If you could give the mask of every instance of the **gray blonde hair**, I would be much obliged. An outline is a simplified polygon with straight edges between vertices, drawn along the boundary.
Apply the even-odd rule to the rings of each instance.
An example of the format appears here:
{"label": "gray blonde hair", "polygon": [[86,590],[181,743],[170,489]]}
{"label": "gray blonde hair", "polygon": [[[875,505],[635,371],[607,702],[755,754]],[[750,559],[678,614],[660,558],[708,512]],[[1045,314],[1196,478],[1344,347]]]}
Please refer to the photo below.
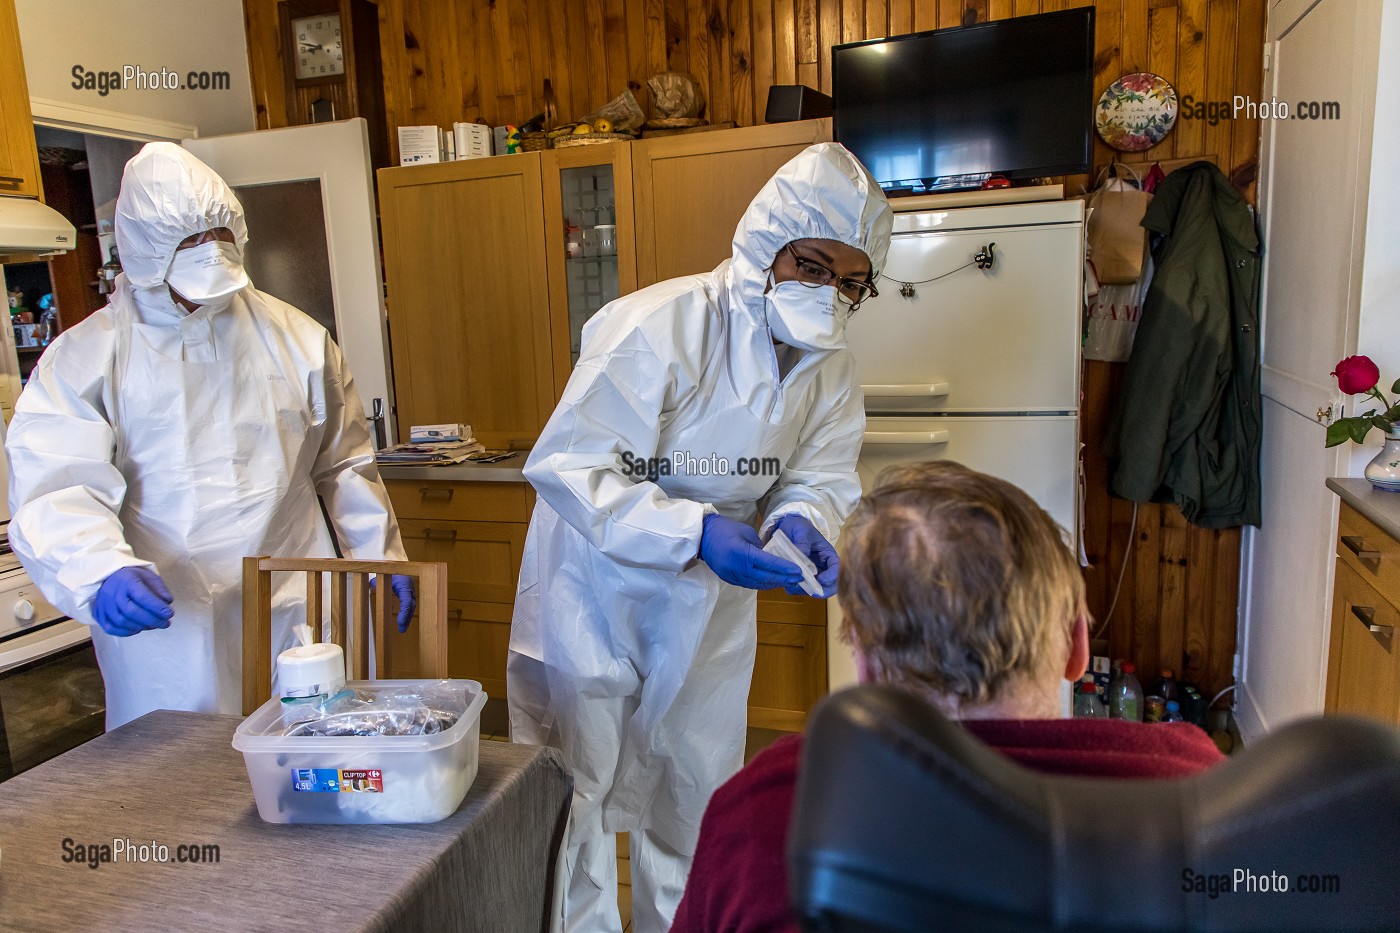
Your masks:
{"label": "gray blonde hair", "polygon": [[1000,699],[1010,685],[1046,676],[1043,666],[1084,611],[1084,582],[1061,528],[1022,489],[949,460],[886,469],[844,528],[839,588],[844,637],[861,651],[872,680],[906,686],[956,707],[977,706]]}

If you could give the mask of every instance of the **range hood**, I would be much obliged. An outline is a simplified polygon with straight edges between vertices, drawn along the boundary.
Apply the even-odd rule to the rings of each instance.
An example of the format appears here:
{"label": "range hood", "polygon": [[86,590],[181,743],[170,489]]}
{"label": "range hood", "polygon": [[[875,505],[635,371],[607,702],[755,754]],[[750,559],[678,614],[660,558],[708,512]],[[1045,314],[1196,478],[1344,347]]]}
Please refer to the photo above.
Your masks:
{"label": "range hood", "polygon": [[72,224],[57,211],[34,198],[15,196],[0,197],[0,262],[19,256],[38,258],[60,254],[75,248],[76,232]]}

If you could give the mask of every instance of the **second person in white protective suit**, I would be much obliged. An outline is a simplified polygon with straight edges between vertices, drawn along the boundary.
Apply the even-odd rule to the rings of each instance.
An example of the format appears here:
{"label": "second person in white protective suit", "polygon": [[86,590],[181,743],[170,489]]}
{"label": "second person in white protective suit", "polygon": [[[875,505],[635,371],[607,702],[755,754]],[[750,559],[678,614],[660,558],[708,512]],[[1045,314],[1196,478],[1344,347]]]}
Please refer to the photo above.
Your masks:
{"label": "second person in white protective suit", "polygon": [[[170,143],[152,143],[126,165],[116,206],[115,235],[123,267],[108,305],[56,339],[40,360],[18,401],[6,444],[11,466],[9,540],[42,591],[62,611],[89,624],[106,685],[108,729],[158,708],[233,713],[241,711],[242,557],[256,555],[328,557],[335,555],[318,494],[347,558],[405,560],[400,533],[376,466],[362,404],[339,349],[323,327],[295,308],[252,287],[241,264],[248,237],[239,200],[219,176],[187,151]],[[293,644],[290,626],[306,596],[303,582],[284,574],[274,594],[273,653]],[[395,576],[402,631],[414,609],[412,580]]]}
{"label": "second person in white protective suit", "polygon": [[526,542],[510,643],[508,694],[513,739],[561,748],[575,777],[575,792],[565,853],[565,928],[572,933],[622,931],[617,904],[615,832],[629,831],[633,926],[640,933],[666,931],[681,897],[705,805],[715,789],[742,765],[748,692],[756,646],[756,590],[779,586],[798,592],[798,567],[759,550],[776,527],[812,558],[827,596],[833,594],[838,565],[832,541],[861,493],[855,467],[864,428],[863,400],[844,335],[848,314],[870,295],[887,250],[893,217],[879,186],[851,154],[838,144],[818,144],[797,155],[764,186],[738,223],[731,258],[710,273],[662,282],[609,304],[585,326],[581,357],[524,470],[539,495]]}

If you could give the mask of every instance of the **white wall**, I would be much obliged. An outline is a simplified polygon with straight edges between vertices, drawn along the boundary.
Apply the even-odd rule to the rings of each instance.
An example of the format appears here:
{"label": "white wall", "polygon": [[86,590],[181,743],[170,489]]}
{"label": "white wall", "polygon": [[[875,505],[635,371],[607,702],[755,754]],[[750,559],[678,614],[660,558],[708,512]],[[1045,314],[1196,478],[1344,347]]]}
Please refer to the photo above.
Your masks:
{"label": "white wall", "polygon": [[[242,5],[239,0],[15,0],[30,97],[195,126],[202,137],[256,129]],[[134,84],[102,95],[98,90],[74,89],[74,65],[88,72],[120,72],[128,64],[148,73],[166,68],[184,78],[189,71],[229,73],[227,90],[138,89]]]}
{"label": "white wall", "polygon": [[[1370,357],[1381,368],[1381,390],[1394,404],[1398,399],[1390,392],[1391,384],[1400,378],[1400,271],[1400,174],[1395,171],[1394,154],[1400,150],[1400,101],[1392,91],[1400,85],[1400,4],[1384,3],[1382,8],[1378,88],[1385,89],[1377,94],[1373,128],[1366,227],[1365,250],[1360,299],[1360,313],[1356,353]],[[1347,474],[1361,477],[1365,466],[1381,448],[1381,432],[1372,430],[1365,445],[1353,445]],[[1349,414],[1367,410],[1377,404],[1372,400],[1353,406]]]}

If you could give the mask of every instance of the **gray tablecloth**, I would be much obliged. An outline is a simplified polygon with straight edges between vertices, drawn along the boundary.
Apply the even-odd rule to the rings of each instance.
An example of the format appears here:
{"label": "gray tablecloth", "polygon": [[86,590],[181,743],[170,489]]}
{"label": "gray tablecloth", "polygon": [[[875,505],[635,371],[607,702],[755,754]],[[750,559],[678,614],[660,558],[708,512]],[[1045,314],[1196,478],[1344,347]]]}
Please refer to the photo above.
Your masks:
{"label": "gray tablecloth", "polygon": [[[439,823],[395,826],[294,826],[263,823],[257,814],[241,755],[230,744],[238,717],[163,711],[146,716],[0,785],[0,931],[147,930],[520,931],[544,931],[553,857],[569,800],[571,783],[554,750],[482,741],[478,776],[458,811]],[[170,862],[65,863],[78,846],[112,844],[114,838],[168,847]],[[175,861],[179,844],[218,845],[218,862],[193,864]]]}

